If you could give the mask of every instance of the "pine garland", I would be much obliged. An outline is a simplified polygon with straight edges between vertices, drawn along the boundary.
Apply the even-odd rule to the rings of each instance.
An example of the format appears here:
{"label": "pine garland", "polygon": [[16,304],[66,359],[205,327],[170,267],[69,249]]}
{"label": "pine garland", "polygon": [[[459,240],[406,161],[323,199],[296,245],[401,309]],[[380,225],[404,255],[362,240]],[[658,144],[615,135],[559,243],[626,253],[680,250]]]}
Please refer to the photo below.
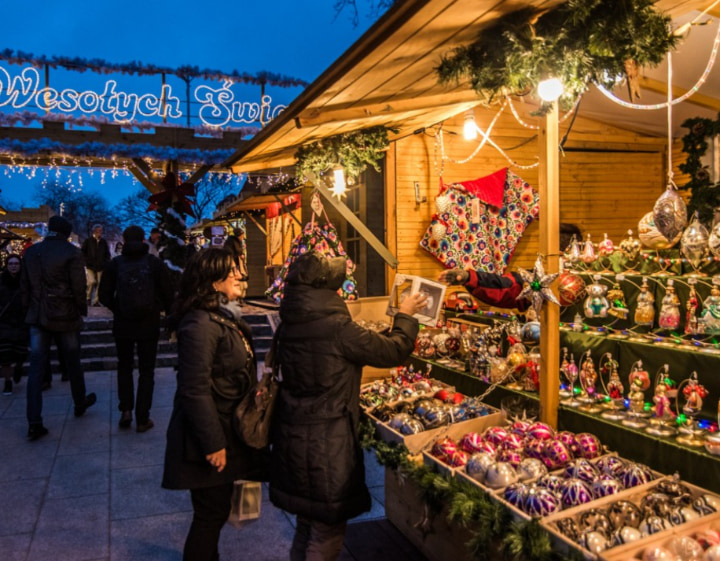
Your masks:
{"label": "pine garland", "polygon": [[370,164],[376,171],[380,171],[379,162],[383,157],[389,145],[388,131],[397,132],[382,126],[377,126],[371,128],[345,133],[329,137],[299,148],[295,154],[297,160],[296,169],[296,177],[303,179],[309,171],[318,176],[339,165],[343,166],[346,176],[351,180],[355,180]]}
{"label": "pine garland", "polygon": [[709,140],[720,133],[720,113],[715,121],[705,118],[690,118],[681,125],[691,131],[682,138],[683,150],[687,155],[686,161],[679,165],[679,169],[690,176],[690,181],[678,189],[691,191],[688,207],[689,215],[698,212],[700,221],[706,224],[712,224],[714,209],[720,206],[720,191],[718,183],[713,184],[710,171],[707,166],[703,166],[701,159],[706,153],[709,147]]}
{"label": "pine garland", "polygon": [[622,76],[629,73],[628,64],[655,66],[661,62],[668,51],[676,45],[678,39],[669,33],[670,18],[655,11],[652,0],[571,0],[552,10],[541,13],[532,8],[526,8],[507,14],[482,31],[472,45],[454,49],[451,54],[444,57],[436,70],[441,84],[469,79],[472,87],[481,97],[491,100],[497,95],[526,94],[548,76],[560,78],[566,91],[559,101],[563,109],[569,109],[584,92],[591,81],[613,88]]}
{"label": "pine garland", "polygon": [[379,464],[396,470],[402,476],[411,478],[421,489],[425,501],[432,512],[439,513],[444,505],[449,505],[448,521],[469,528],[474,535],[472,540],[466,544],[473,558],[479,561],[488,561],[500,554],[505,558],[521,558],[543,561],[577,561],[584,557],[578,552],[572,551],[566,556],[552,550],[549,534],[540,525],[536,519],[511,523],[511,513],[503,504],[493,498],[486,492],[461,480],[447,477],[435,472],[421,463],[413,461],[406,447],[402,444],[388,443],[375,438],[375,428],[371,421],[366,419],[360,424],[359,433],[362,449],[373,449]]}

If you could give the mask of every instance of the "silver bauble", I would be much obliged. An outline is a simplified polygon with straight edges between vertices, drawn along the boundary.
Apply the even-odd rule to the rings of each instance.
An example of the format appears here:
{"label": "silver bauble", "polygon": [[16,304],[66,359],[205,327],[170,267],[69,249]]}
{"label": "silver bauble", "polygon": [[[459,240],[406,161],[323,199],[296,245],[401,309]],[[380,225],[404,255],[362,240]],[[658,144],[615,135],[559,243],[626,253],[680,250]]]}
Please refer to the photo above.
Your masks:
{"label": "silver bauble", "polygon": [[706,256],[708,249],[708,242],[709,236],[707,228],[699,221],[696,215],[684,231],[681,238],[681,252],[690,262],[696,269],[700,264],[701,260]]}
{"label": "silver bauble", "polygon": [[666,191],[659,197],[654,206],[653,211],[653,218],[655,225],[660,233],[669,241],[673,241],[683,230],[687,223],[687,208],[685,202],[672,185],[668,185]]}

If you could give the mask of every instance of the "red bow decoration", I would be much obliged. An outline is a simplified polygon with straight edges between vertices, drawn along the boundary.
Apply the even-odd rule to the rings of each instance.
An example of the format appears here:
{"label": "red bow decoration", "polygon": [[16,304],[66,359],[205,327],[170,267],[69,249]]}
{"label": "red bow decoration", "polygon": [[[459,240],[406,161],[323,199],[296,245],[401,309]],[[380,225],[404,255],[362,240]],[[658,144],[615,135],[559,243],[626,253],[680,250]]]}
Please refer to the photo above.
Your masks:
{"label": "red bow decoration", "polygon": [[191,216],[196,217],[193,207],[193,201],[188,198],[195,196],[195,186],[190,183],[186,183],[178,184],[178,181],[174,173],[170,172],[159,182],[163,189],[157,193],[152,195],[148,199],[150,203],[148,210],[158,210],[169,207],[176,203],[180,205],[183,213]]}

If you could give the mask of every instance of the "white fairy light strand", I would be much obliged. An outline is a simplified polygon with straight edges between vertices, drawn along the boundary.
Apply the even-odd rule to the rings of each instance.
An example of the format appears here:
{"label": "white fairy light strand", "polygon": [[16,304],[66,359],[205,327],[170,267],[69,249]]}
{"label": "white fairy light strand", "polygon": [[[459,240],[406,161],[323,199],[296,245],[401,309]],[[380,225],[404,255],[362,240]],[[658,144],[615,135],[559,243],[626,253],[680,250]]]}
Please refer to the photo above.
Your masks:
{"label": "white fairy light strand", "polygon": [[[484,136],[476,148],[467,158],[460,160],[455,160],[446,156],[444,152],[444,144],[442,147],[442,155],[443,159],[456,164],[464,164],[472,160],[488,141],[490,133],[498,119],[504,110],[504,109],[507,104],[507,99],[506,99],[493,118],[489,126],[487,132],[488,136]],[[476,128],[480,129],[475,122],[475,124]]]}
{"label": "white fairy light strand", "polygon": [[[713,46],[712,51],[704,72],[693,87],[681,96],[672,100],[672,104],[677,104],[683,102],[697,92],[705,83],[714,65],[720,45],[720,19]],[[594,83],[595,87],[610,100],[626,108],[644,110],[657,110],[667,107],[668,102],[650,105],[644,105],[627,102],[619,98],[600,84]],[[673,87],[669,83],[668,88]]]}
{"label": "white fairy light strand", "polygon": [[[506,99],[509,104],[512,113],[518,123],[522,126],[529,129],[534,130],[539,130],[541,126],[537,125],[532,125],[524,121],[517,111],[512,100],[510,96],[506,96]],[[560,125],[570,118],[580,102],[581,97],[579,97],[575,102],[574,106],[561,117],[560,116],[559,120]]]}

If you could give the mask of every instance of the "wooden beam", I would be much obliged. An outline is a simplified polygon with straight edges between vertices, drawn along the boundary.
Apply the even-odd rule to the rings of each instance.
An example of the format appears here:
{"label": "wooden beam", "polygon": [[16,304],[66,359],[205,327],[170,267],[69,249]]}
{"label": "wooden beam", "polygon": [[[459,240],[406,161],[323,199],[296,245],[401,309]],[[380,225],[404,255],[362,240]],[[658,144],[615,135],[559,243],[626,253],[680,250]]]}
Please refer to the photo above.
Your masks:
{"label": "wooden beam", "polygon": [[128,169],[133,175],[150,193],[155,194],[158,190],[157,184],[151,181],[144,172],[137,164],[133,162],[128,164]]}
{"label": "wooden beam", "polygon": [[297,218],[292,211],[283,201],[277,194],[273,193],[274,198],[279,202],[282,208],[298,225],[302,230],[303,224]]}
{"label": "wooden beam", "polygon": [[[547,114],[539,134],[540,167],[539,173],[540,217],[539,221],[540,231],[540,252],[544,260],[545,274],[557,273],[559,268],[559,217],[560,213],[559,194],[559,137],[557,104],[553,103],[553,109]],[[540,320],[541,327],[540,342],[541,361],[540,384],[540,420],[556,428],[558,419],[559,391],[560,340],[559,333],[559,305],[547,302],[542,308]]]}
{"label": "wooden beam", "polygon": [[213,168],[213,165],[209,165],[205,164],[200,166],[188,179],[186,183],[194,184],[202,178],[208,172]]}
{"label": "wooden beam", "polygon": [[263,235],[267,237],[267,232],[259,223],[253,216],[247,213],[243,212],[242,215],[251,220],[260,231],[261,231]]}
{"label": "wooden beam", "polygon": [[463,104],[468,106],[458,108],[458,113],[481,103],[477,93],[469,89],[462,90],[445,94],[425,97],[396,97],[389,101],[377,102],[354,102],[343,104],[322,106],[303,111],[295,119],[297,128],[363,119],[374,116],[386,116],[415,111],[419,111],[456,104]]}
{"label": "wooden beam", "polygon": [[312,172],[308,172],[307,177],[318,191],[341,215],[345,220],[355,228],[358,233],[385,261],[392,269],[397,269],[398,264],[398,260],[355,214],[343,203],[335,199],[330,191],[318,177]]}
{"label": "wooden beam", "polygon": [[[695,92],[685,102],[716,111],[720,111],[720,99]],[[667,98],[668,88],[666,83],[653,79],[641,76],[640,83],[641,88],[657,93],[662,94]],[[676,99],[686,94],[689,90],[677,86],[673,86],[673,98]]]}

